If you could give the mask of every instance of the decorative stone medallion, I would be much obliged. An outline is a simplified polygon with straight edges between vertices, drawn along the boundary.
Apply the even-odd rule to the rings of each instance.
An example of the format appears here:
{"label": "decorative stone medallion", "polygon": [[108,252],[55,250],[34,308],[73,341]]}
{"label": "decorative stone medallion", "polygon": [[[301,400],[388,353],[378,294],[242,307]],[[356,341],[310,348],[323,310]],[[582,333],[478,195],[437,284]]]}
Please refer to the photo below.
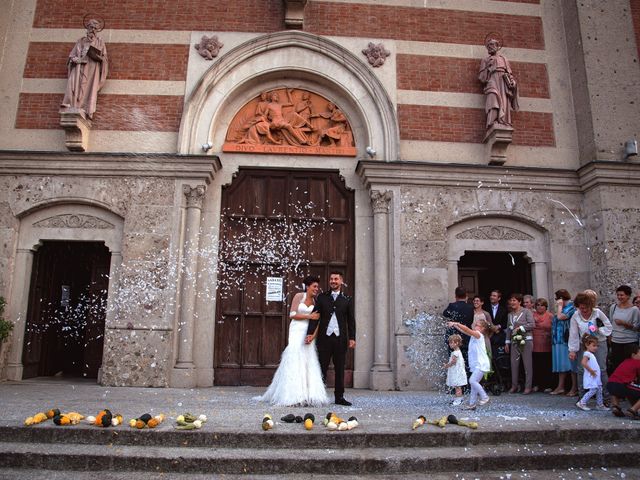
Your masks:
{"label": "decorative stone medallion", "polygon": [[382,43],[376,44],[369,42],[368,47],[362,50],[362,52],[367,58],[370,65],[375,68],[380,67],[385,63],[387,57],[391,55],[391,52],[387,50]]}
{"label": "decorative stone medallion", "polygon": [[217,36],[207,37],[205,34],[201,39],[201,41],[197,44],[193,46],[205,60],[212,60],[218,56],[220,50],[224,45],[219,41]]}

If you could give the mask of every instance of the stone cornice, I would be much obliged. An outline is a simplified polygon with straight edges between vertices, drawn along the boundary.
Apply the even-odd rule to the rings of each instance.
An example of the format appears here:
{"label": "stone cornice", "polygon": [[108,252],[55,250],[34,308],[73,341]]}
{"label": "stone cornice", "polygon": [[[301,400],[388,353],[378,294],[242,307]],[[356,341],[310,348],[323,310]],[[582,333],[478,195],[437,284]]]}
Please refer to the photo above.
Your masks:
{"label": "stone cornice", "polygon": [[603,161],[589,163],[579,168],[577,171],[583,191],[588,191],[597,186],[611,186],[640,187],[640,163]]}
{"label": "stone cornice", "polygon": [[48,152],[0,150],[0,175],[33,175],[99,177],[165,177],[203,182],[208,185],[222,166],[218,156],[210,155],[149,154]]}
{"label": "stone cornice", "polygon": [[459,164],[445,164],[422,162],[409,162],[405,161],[395,162],[367,161],[360,160],[356,168],[356,172],[363,180],[368,190],[377,185],[391,186],[396,185],[418,185],[440,187],[475,188],[482,188],[495,190],[556,191],[567,193],[578,193],[582,191],[578,175],[574,170],[525,167],[513,167]]}

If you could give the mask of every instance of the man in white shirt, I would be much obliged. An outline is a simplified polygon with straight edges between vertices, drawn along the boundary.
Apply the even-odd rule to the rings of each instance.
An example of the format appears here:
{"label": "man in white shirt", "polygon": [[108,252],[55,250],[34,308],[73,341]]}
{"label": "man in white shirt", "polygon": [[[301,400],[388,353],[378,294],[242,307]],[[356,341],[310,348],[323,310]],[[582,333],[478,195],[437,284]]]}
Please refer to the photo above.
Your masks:
{"label": "man in white shirt", "polygon": [[320,319],[316,321],[310,321],[305,342],[310,343],[315,336],[323,379],[325,382],[330,361],[333,360],[335,372],[335,404],[348,406],[352,404],[344,399],[344,374],[347,348],[355,348],[355,322],[353,300],[342,292],[343,280],[342,272],[331,272],[329,281],[330,291],[318,295],[314,311],[320,313]]}

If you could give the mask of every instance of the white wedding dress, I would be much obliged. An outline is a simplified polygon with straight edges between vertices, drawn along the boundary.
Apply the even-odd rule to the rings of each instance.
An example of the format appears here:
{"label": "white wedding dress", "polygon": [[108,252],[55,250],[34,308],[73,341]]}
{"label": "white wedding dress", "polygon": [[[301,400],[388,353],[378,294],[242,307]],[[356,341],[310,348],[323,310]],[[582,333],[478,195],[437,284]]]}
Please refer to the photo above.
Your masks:
{"label": "white wedding dress", "polygon": [[[266,392],[256,399],[273,405],[284,406],[304,405],[309,406],[321,406],[329,403],[322,377],[314,339],[311,344],[305,344],[305,338],[307,334],[309,320],[296,320],[292,319],[289,328],[288,344],[282,354],[280,363],[275,373],[272,381]],[[308,306],[301,300],[298,309],[298,313],[306,314],[312,312],[314,305]]]}

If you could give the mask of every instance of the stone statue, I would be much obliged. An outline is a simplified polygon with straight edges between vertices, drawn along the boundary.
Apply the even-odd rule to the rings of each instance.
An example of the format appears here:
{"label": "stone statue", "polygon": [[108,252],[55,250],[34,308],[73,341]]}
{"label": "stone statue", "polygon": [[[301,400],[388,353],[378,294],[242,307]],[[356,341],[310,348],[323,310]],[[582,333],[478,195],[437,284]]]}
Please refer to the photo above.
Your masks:
{"label": "stone statue", "polygon": [[206,35],[201,38],[201,42],[193,46],[205,60],[212,60],[218,55],[220,50],[224,45],[219,41],[217,36],[207,37]]}
{"label": "stone statue", "polygon": [[511,111],[518,111],[518,92],[517,83],[507,59],[498,52],[502,48],[501,41],[489,35],[486,42],[488,55],[481,60],[479,75],[479,79],[484,85],[486,120],[486,129],[490,128],[494,125],[512,126]]}
{"label": "stone statue", "polygon": [[104,84],[108,74],[108,60],[106,46],[103,40],[96,35],[104,28],[104,22],[95,19],[91,19],[86,22],[86,35],[77,41],[68,58],[68,80],[65,95],[61,105],[62,109],[75,109],[82,110],[90,120],[96,110],[97,94]]}

